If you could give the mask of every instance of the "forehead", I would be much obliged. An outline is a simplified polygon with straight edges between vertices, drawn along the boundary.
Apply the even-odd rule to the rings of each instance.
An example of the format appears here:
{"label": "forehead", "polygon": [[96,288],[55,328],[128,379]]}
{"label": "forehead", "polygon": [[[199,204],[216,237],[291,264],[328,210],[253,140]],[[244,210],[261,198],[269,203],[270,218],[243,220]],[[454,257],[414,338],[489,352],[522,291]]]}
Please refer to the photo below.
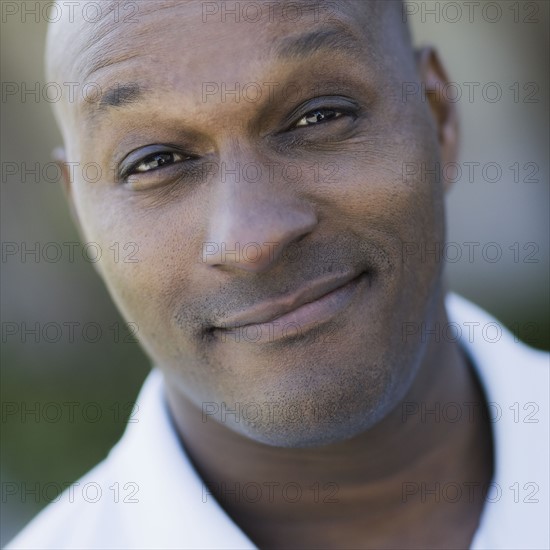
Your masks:
{"label": "forehead", "polygon": [[[394,46],[402,41],[391,38],[399,35],[387,8],[395,2],[371,0],[330,1],[326,0],[210,2],[194,0],[143,0],[135,3],[103,2],[101,15],[75,11],[74,21],[66,21],[51,30],[48,39],[49,74],[59,81],[76,83],[80,88],[76,102],[63,102],[56,106],[61,121],[71,121],[78,129],[83,119],[94,125],[114,105],[149,104],[149,109],[174,108],[178,103],[182,110],[200,117],[205,108],[205,92],[219,89],[221,101],[234,90],[241,90],[248,85],[260,86],[263,101],[271,97],[272,90],[279,90],[291,80],[300,89],[309,89],[303,79],[316,80],[330,72],[334,81],[368,77],[369,82],[386,80],[396,69]],[[125,13],[123,6],[139,6],[137,11]],[[208,105],[215,103],[209,95]]]}
{"label": "forehead", "polygon": [[[118,70],[131,61],[138,62],[135,67],[148,65],[180,67],[193,74],[207,67],[220,76],[237,68],[247,59],[255,59],[260,66],[275,54],[284,53],[289,57],[300,55],[303,44],[282,44],[283,39],[305,33],[321,35],[316,38],[309,36],[309,50],[315,41],[332,47],[333,52],[358,50],[357,45],[345,39],[351,35],[359,42],[365,40],[369,34],[369,23],[357,25],[357,15],[363,2],[329,2],[322,0],[302,0],[291,2],[275,2],[242,0],[238,2],[210,2],[191,0],[143,0],[129,3],[101,2],[101,13],[90,14],[84,7],[88,4],[81,2],[82,10],[75,9],[71,21],[66,17],[51,27],[49,45],[51,64],[80,84],[112,69]],[[133,12],[126,9],[134,6]]]}

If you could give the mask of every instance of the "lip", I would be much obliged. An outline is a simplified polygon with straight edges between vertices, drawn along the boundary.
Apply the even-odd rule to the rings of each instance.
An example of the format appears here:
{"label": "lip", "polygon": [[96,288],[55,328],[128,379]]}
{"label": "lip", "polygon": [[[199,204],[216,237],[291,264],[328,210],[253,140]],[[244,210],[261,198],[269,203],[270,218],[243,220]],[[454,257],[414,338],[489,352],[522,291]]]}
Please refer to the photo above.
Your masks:
{"label": "lip", "polygon": [[271,339],[278,339],[272,331],[277,325],[279,333],[285,326],[294,325],[301,332],[327,321],[349,305],[362,282],[368,278],[368,273],[363,271],[349,274],[335,278],[317,280],[306,287],[290,295],[257,304],[225,320],[213,329],[226,332],[249,328],[262,331],[269,328]]}

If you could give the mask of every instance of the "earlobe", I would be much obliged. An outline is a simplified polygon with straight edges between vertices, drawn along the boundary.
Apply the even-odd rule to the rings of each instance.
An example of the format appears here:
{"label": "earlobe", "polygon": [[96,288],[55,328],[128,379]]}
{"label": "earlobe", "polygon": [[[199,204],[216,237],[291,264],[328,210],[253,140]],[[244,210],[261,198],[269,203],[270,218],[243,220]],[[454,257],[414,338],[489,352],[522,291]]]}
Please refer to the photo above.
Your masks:
{"label": "earlobe", "polygon": [[[449,80],[437,53],[432,47],[424,47],[415,52],[418,70],[426,97],[437,127],[443,176],[446,172],[445,168],[449,163],[456,162],[458,154],[459,136],[458,114],[456,104],[450,95]],[[444,184],[446,191],[450,186],[450,182],[445,179]]]}

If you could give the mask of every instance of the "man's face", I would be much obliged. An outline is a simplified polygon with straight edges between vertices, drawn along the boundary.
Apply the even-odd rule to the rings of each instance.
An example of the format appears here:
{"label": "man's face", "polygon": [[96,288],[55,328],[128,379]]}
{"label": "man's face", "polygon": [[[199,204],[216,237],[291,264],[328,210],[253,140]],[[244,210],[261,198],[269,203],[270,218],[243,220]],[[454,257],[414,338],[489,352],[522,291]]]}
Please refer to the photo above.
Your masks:
{"label": "man's face", "polygon": [[[76,23],[69,29],[67,66],[74,81],[97,83],[104,99],[65,106],[63,128],[68,162],[99,163],[102,176],[93,183],[77,167],[70,191],[86,242],[97,242],[104,252],[98,269],[126,319],[138,325],[138,337],[175,392],[206,411],[238,410],[221,418],[231,428],[258,441],[281,446],[320,445],[356,435],[381,419],[402,399],[412,381],[425,351],[417,339],[403,339],[403,324],[429,320],[440,282],[440,264],[401,254],[406,243],[430,243],[443,241],[442,189],[430,178],[403,178],[403,163],[432,166],[439,154],[436,124],[426,103],[402,100],[402,82],[418,82],[413,53],[404,39],[395,14],[378,3],[341,3],[339,10],[307,9],[293,20],[265,7],[260,20],[252,22],[215,12],[211,2],[141,2],[136,23]],[[118,261],[109,253],[119,246]]]}

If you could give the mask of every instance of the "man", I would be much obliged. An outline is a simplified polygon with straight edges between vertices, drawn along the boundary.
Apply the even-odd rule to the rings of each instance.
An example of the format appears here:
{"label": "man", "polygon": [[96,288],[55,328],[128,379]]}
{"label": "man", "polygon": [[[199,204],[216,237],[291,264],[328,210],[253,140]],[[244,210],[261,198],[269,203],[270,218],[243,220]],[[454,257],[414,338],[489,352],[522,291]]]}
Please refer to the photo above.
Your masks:
{"label": "man", "polygon": [[[224,2],[141,1],[133,25],[107,15],[90,23],[84,16],[51,25],[47,54],[49,81],[76,82],[98,94],[55,105],[65,147],[60,160],[65,171],[67,195],[84,238],[107,248],[114,242],[138,242],[138,263],[102,260],[97,267],[124,316],[138,325],[140,339],[156,367],[138,398],[139,418],[105,460],[78,483],[108,492],[109,498],[95,499],[77,490],[69,491],[9,546],[21,548],[548,548],[548,373],[546,356],[517,344],[507,332],[496,344],[478,338],[450,337],[447,330],[495,323],[483,311],[457,297],[446,295],[439,258],[418,252],[423,246],[444,242],[444,195],[447,186],[432,173],[403,176],[403,166],[444,165],[457,157],[457,114],[444,95],[428,93],[446,84],[446,75],[434,50],[413,51],[399,2],[298,2],[293,15],[272,3],[240,2],[237,15],[223,14]],[[515,422],[508,407],[536,404],[535,422]],[[428,102],[419,94],[403,99],[403,83],[427,90]],[[95,162],[102,176],[92,183],[79,168]],[[490,410],[496,403],[504,413],[496,421]],[[442,329],[447,337],[429,337]]]}

